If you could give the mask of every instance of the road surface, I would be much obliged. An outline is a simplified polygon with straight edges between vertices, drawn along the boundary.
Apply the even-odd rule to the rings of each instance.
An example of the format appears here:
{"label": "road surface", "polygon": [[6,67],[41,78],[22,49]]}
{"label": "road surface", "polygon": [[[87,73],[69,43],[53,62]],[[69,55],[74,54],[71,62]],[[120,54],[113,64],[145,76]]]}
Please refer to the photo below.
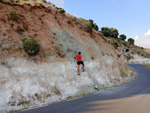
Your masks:
{"label": "road surface", "polygon": [[136,71],[137,75],[136,79],[131,82],[121,86],[96,93],[74,99],[69,100],[58,103],[51,104],[47,106],[35,109],[28,110],[24,111],[16,112],[14,113],[150,113],[150,68],[147,68],[139,64],[130,64],[129,66],[131,67]]}

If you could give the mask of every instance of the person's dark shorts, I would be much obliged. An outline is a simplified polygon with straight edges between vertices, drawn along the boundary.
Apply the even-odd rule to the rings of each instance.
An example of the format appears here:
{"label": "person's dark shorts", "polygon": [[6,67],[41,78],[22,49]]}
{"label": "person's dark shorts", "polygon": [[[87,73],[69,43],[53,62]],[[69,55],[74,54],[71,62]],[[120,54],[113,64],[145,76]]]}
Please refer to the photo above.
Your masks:
{"label": "person's dark shorts", "polygon": [[84,67],[84,62],[82,61],[78,61],[77,64],[78,65],[82,64]]}

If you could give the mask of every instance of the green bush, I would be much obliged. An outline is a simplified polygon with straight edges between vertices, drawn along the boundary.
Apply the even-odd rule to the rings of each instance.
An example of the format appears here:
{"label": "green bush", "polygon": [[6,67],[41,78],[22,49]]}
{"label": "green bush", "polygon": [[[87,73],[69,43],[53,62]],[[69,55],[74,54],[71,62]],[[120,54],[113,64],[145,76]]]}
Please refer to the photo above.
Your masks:
{"label": "green bush", "polygon": [[104,36],[109,37],[110,35],[110,31],[108,30],[106,30],[102,32]]}
{"label": "green bush", "polygon": [[56,47],[57,54],[62,58],[65,58],[66,55],[63,53],[62,53],[60,48],[58,47]]}
{"label": "green bush", "polygon": [[27,54],[31,56],[36,55],[38,54],[36,53],[38,53],[40,49],[40,45],[36,40],[32,39],[30,39],[24,38],[23,43],[23,47]]}
{"label": "green bush", "polygon": [[121,56],[121,54],[116,55],[120,58]]}
{"label": "green bush", "polygon": [[134,45],[134,39],[133,38],[129,38],[128,41],[130,44]]}
{"label": "green bush", "polygon": [[127,46],[127,44],[125,43],[122,44],[125,46]]}
{"label": "green bush", "polygon": [[110,36],[111,37],[118,38],[119,32],[118,34],[118,30],[114,28],[103,27],[101,28],[101,32],[102,32],[104,36],[109,37]]}
{"label": "green bush", "polygon": [[29,38],[24,37],[22,40],[23,42]]}
{"label": "green bush", "polygon": [[[76,22],[82,26],[84,28],[90,33],[94,32],[93,31],[93,29],[97,31],[98,31],[99,28],[98,27],[96,24],[95,22],[94,24],[94,21],[92,19],[86,20],[82,18],[78,18],[77,17]],[[67,13],[67,15],[68,15],[68,14]]]}
{"label": "green bush", "polygon": [[94,32],[93,31],[91,26],[87,26],[87,31],[90,33]]}
{"label": "green bush", "polygon": [[76,20],[78,24],[79,24],[84,28],[86,29],[87,28],[87,24],[88,24],[90,23],[86,20],[82,18],[77,18]]}
{"label": "green bush", "polygon": [[93,55],[91,58],[93,61],[95,59]]}
{"label": "green bush", "polygon": [[93,27],[97,32],[99,29],[99,28],[95,22]]}
{"label": "green bush", "polygon": [[[91,29],[93,29],[97,31],[98,31],[99,28],[98,27],[96,23],[93,23],[95,22],[91,19],[87,20],[86,21],[87,26]],[[91,31],[91,30],[90,29],[90,31]]]}
{"label": "green bush", "polygon": [[63,14],[67,12],[62,8],[57,8],[58,12]]}
{"label": "green bush", "polygon": [[18,13],[17,12],[12,10],[12,11],[9,12],[9,15],[10,19],[17,21],[19,18],[20,17]]}
{"label": "green bush", "polygon": [[94,28],[94,23],[92,22],[95,22],[91,19],[88,20],[92,28],[93,26]]}
{"label": "green bush", "polygon": [[63,46],[63,44],[59,44],[59,46]]}
{"label": "green bush", "polygon": [[125,52],[129,52],[129,49],[126,49]]}
{"label": "green bush", "polygon": [[107,37],[109,37],[111,34],[111,32],[109,28],[107,27],[102,27],[101,30],[102,34]]}
{"label": "green bush", "polygon": [[119,32],[118,34],[118,30],[114,28],[110,28],[111,33],[111,37],[116,38],[118,38]]}
{"label": "green bush", "polygon": [[93,22],[93,20],[87,20],[85,21],[86,23],[86,28],[89,33],[92,33],[93,32],[92,28]]}
{"label": "green bush", "polygon": [[115,42],[113,44],[115,48],[118,48],[118,44],[119,43]]}
{"label": "green bush", "polygon": [[125,40],[126,39],[126,35],[122,34],[120,35],[120,39]]}

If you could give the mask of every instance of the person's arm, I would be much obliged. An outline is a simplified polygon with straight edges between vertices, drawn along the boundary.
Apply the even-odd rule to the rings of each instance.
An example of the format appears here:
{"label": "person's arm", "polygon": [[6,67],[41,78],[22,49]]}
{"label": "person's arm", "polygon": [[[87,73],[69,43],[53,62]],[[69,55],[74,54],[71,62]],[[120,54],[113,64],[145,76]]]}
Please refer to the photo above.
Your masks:
{"label": "person's arm", "polygon": [[78,58],[76,57],[75,55],[74,59]]}

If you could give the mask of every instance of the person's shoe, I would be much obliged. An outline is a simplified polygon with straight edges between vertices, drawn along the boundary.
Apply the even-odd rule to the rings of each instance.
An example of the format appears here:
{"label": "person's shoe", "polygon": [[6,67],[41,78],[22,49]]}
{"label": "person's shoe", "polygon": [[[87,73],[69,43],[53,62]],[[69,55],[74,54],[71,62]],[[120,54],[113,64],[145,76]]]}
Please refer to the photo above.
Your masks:
{"label": "person's shoe", "polygon": [[82,70],[83,73],[85,70]]}
{"label": "person's shoe", "polygon": [[77,74],[80,75],[80,73]]}

